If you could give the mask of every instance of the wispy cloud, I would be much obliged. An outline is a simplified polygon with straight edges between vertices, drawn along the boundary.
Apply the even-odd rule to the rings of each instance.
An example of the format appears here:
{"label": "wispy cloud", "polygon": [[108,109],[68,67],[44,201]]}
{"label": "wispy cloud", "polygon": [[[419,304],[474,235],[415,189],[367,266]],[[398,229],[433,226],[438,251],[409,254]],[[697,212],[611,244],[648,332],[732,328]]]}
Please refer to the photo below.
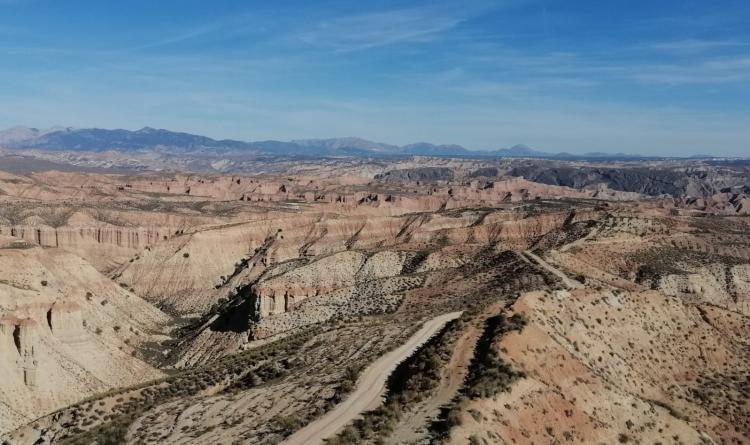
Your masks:
{"label": "wispy cloud", "polygon": [[647,48],[664,51],[683,53],[695,53],[712,50],[732,48],[740,48],[750,46],[750,41],[726,40],[713,40],[691,39],[659,42],[647,45]]}
{"label": "wispy cloud", "polygon": [[739,82],[745,82],[750,80],[750,54],[736,57],[727,57],[680,64],[649,64],[636,67],[628,77],[645,83],[677,86],[695,84],[725,84]]}
{"label": "wispy cloud", "polygon": [[480,7],[467,5],[461,8],[444,4],[430,6],[376,11],[346,15],[337,15],[325,10],[309,11],[309,21],[287,23],[288,19],[282,17],[258,16],[249,13],[219,19],[214,21],[180,29],[131,48],[136,51],[171,46],[186,42],[194,43],[219,36],[246,37],[256,29],[264,28],[266,32],[265,38],[276,44],[301,45],[307,48],[345,52],[361,50],[408,42],[413,43],[431,41],[441,34],[458,26],[468,18],[480,11]]}
{"label": "wispy cloud", "polygon": [[[520,51],[500,45],[488,48],[485,44],[476,49],[469,45],[451,49],[456,54],[450,58],[456,65],[436,72],[427,71],[415,74],[412,79],[433,82],[435,87],[444,87],[473,94],[510,95],[516,93],[547,92],[558,94],[577,88],[585,88],[610,84],[616,89],[628,84],[632,87],[644,87],[737,84],[750,81],[750,54],[743,41],[689,41],[627,46],[604,53],[581,48],[578,52],[531,50]],[[662,49],[677,52],[669,55],[661,54]]]}
{"label": "wispy cloud", "polygon": [[461,24],[467,18],[457,11],[441,11],[428,8],[414,8],[336,17],[320,21],[314,28],[300,33],[296,36],[298,40],[308,45],[342,51],[353,51],[384,46],[402,42],[424,42]]}
{"label": "wispy cloud", "polygon": [[165,37],[133,47],[132,50],[140,50],[167,46],[195,39],[216,32],[226,25],[220,22],[206,24],[197,26],[191,29],[185,30],[170,36]]}
{"label": "wispy cloud", "polygon": [[203,23],[188,25],[181,28],[169,29],[165,30],[164,35],[151,41],[136,46],[129,49],[134,51],[163,47],[167,47],[187,42],[192,44],[218,37],[226,38],[227,37],[237,38],[246,36],[260,28],[259,23],[267,23],[271,21],[271,17],[260,17],[250,13],[241,13],[230,16],[226,16]]}

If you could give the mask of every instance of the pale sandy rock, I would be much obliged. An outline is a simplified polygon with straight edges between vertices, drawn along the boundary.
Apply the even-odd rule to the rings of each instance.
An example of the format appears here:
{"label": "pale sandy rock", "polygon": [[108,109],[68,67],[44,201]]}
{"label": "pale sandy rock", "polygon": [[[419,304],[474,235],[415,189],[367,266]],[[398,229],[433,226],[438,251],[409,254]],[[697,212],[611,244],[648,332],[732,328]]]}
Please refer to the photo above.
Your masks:
{"label": "pale sandy rock", "polygon": [[148,340],[153,332],[167,322],[167,317],[136,296],[125,291],[104,277],[83,260],[61,250],[30,247],[19,249],[5,247],[0,250],[0,270],[4,271],[0,284],[0,374],[0,405],[14,414],[0,419],[0,430],[5,430],[96,393],[125,384],[133,384],[162,375],[159,371],[131,355],[134,346]]}

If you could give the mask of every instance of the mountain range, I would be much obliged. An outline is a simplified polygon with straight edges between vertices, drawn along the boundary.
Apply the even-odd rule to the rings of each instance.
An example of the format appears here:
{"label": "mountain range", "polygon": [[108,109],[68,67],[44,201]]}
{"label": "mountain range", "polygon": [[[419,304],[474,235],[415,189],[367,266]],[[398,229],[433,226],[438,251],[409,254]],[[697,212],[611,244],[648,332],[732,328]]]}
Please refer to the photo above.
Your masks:
{"label": "mountain range", "polygon": [[102,129],[98,128],[78,129],[67,127],[55,127],[45,130],[23,127],[14,127],[0,132],[0,147],[11,149],[38,149],[52,151],[83,151],[98,152],[112,150],[126,152],[151,150],[180,153],[237,153],[255,155],[334,157],[341,156],[388,157],[409,156],[484,157],[548,158],[553,159],[614,159],[643,158],[637,155],[598,153],[575,154],[541,152],[520,144],[509,148],[494,150],[470,150],[459,145],[439,145],[423,142],[400,146],[370,141],[353,137],[325,139],[310,139],[286,141],[269,140],[250,142],[226,139],[218,140],[204,136],[147,127],[134,131],[119,129]]}

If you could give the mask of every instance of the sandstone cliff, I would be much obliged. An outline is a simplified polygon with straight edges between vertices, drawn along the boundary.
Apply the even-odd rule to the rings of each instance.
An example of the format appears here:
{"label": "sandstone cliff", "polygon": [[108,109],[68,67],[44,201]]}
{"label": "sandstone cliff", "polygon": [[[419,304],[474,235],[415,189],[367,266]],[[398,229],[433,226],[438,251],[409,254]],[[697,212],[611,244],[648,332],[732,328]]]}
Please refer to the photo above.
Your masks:
{"label": "sandstone cliff", "polygon": [[122,289],[100,274],[82,259],[58,249],[43,249],[0,236],[0,268],[3,272],[0,282],[0,373],[4,376],[0,383],[0,414],[0,430],[6,430],[93,394],[124,384],[131,384],[161,375],[159,371],[131,355],[134,347],[152,338],[154,331],[167,322],[167,318],[136,296]]}

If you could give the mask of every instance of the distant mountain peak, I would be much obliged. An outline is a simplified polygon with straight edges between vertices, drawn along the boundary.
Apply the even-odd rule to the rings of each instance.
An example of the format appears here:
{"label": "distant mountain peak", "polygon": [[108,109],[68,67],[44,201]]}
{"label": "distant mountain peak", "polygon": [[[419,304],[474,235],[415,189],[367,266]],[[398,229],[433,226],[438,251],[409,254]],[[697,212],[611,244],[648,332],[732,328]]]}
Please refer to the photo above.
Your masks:
{"label": "distant mountain peak", "polygon": [[333,150],[349,149],[379,152],[392,151],[399,148],[392,145],[372,141],[357,137],[350,137],[318,139],[303,139],[290,141],[291,143],[309,147],[326,147]]}
{"label": "distant mountain peak", "polygon": [[32,128],[21,126],[15,126],[0,132],[0,144],[11,144],[28,139],[33,138],[39,137],[43,132],[36,128]]}
{"label": "distant mountain peak", "polygon": [[300,139],[287,142],[274,140],[250,142],[231,140],[216,140],[209,137],[145,126],[135,131],[120,129],[101,129],[97,128],[77,129],[70,127],[55,127],[45,130],[17,126],[0,132],[0,145],[10,149],[34,148],[53,151],[75,150],[80,151],[95,151],[116,150],[125,152],[151,150],[179,153],[198,152],[205,154],[227,153],[264,155],[333,157],[340,156],[429,156],[484,158],[493,157],[547,158],[552,159],[581,159],[642,158],[636,155],[593,153],[578,155],[566,153],[549,153],[536,150],[524,144],[517,144],[509,148],[484,151],[474,151],[455,144],[436,144],[421,142],[400,146],[372,141],[357,137],[346,137],[322,139]]}
{"label": "distant mountain peak", "polygon": [[512,151],[529,153],[535,152],[532,148],[526,145],[522,144],[516,144],[508,149]]}

